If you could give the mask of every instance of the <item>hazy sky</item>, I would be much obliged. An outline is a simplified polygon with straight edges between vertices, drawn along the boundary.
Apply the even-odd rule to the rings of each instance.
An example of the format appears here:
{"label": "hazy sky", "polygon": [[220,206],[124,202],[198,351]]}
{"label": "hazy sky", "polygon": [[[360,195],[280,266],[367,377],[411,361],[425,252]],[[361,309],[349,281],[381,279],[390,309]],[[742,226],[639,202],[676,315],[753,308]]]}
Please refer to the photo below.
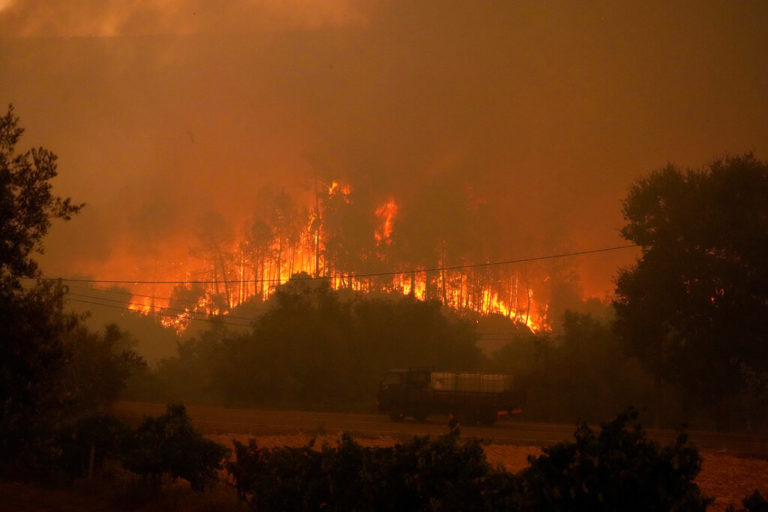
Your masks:
{"label": "hazy sky", "polygon": [[[768,1],[621,2],[467,1],[238,0],[220,3],[201,0],[124,1],[116,0],[0,0],[0,102],[13,103],[27,130],[22,146],[44,145],[60,155],[57,191],[89,204],[69,225],[55,227],[47,244],[46,268],[50,274],[89,270],[106,279],[136,270],[108,263],[128,247],[161,255],[169,239],[183,243],[200,213],[217,210],[237,224],[252,214],[256,189],[266,183],[307,191],[315,174],[361,184],[386,197],[405,198],[439,180],[467,183],[475,197],[503,219],[514,241],[500,258],[524,257],[552,250],[595,248],[620,244],[621,201],[633,179],[669,163],[698,168],[716,157],[748,151],[768,160]],[[608,289],[616,265],[626,257],[584,259],[584,278],[593,292]]]}

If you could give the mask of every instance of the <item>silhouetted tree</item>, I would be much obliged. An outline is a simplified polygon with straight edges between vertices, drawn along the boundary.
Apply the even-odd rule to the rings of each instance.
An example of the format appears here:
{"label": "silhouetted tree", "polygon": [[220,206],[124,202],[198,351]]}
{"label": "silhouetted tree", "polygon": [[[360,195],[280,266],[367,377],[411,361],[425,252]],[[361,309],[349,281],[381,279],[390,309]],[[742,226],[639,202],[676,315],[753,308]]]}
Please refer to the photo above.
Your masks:
{"label": "silhouetted tree", "polygon": [[268,310],[254,322],[252,332],[245,334],[223,331],[208,334],[179,346],[179,357],[163,361],[159,366],[159,378],[168,384],[163,388],[184,390],[177,387],[178,383],[206,398],[217,397],[234,404],[259,404],[330,409],[369,408],[373,406],[378,381],[388,368],[413,365],[430,366],[452,370],[469,370],[477,367],[480,359],[472,323],[444,312],[437,301],[422,302],[409,297],[398,296],[396,300],[354,295],[331,289],[327,280],[311,280],[307,274],[298,274],[280,287],[268,301]]}
{"label": "silhouetted tree", "polygon": [[77,411],[78,415],[89,413],[107,413],[106,409],[119,395],[124,388],[130,374],[145,365],[144,360],[132,349],[133,341],[126,331],[121,331],[115,324],[106,325],[103,333],[92,333],[82,325],[76,330],[70,343],[71,356],[65,369],[61,385],[69,402],[68,406]]}
{"label": "silhouetted tree", "polygon": [[516,475],[502,474],[492,475],[486,485],[489,510],[541,511],[642,511],[657,510],[703,512],[713,500],[703,495],[694,481],[701,468],[701,458],[697,450],[689,444],[685,433],[680,433],[675,441],[663,447],[646,437],[635,410],[629,409],[610,422],[601,422],[600,432],[594,432],[585,422],[579,425],[574,434],[575,442],[564,442],[543,449],[544,455],[529,459],[530,466]]}
{"label": "silhouetted tree", "polygon": [[258,295],[260,299],[264,298],[268,286],[266,274],[266,262],[270,255],[270,247],[273,240],[272,228],[265,222],[257,218],[250,225],[246,231],[246,246],[251,264],[254,278],[254,294]]}
{"label": "silhouetted tree", "polygon": [[651,375],[644,369],[636,358],[628,357],[622,349],[620,341],[609,325],[603,323],[589,315],[565,311],[558,336],[547,333],[535,333],[521,329],[513,337],[511,342],[496,352],[490,362],[492,371],[514,374],[518,388],[526,395],[521,407],[527,417],[551,421],[573,421],[578,418],[595,421],[630,403],[644,406],[650,402]]}
{"label": "silhouetted tree", "polygon": [[324,238],[325,252],[327,263],[331,270],[345,272],[362,273],[372,270],[370,265],[376,257],[374,232],[375,228],[373,209],[365,198],[356,193],[348,194],[336,193],[326,198],[323,203]]}
{"label": "silhouetted tree", "polygon": [[275,250],[276,264],[276,281],[278,285],[282,283],[282,269],[287,255],[289,262],[289,272],[292,272],[294,254],[300,237],[301,228],[299,224],[300,220],[297,205],[289,194],[283,190],[272,193],[270,200],[270,223],[272,227],[276,244]]}
{"label": "silhouetted tree", "polygon": [[56,155],[41,147],[21,153],[16,152],[16,146],[23,132],[13,108],[9,107],[7,113],[0,118],[0,459],[4,459],[23,449],[36,433],[45,429],[46,420],[53,421],[61,398],[53,385],[69,355],[65,345],[65,338],[77,326],[77,318],[63,312],[63,287],[43,280],[32,254],[42,252],[42,242],[54,218],[67,220],[82,207],[52,194],[50,181],[56,176]]}
{"label": "silhouetted tree", "polygon": [[[477,247],[473,229],[473,216],[477,214],[465,190],[457,183],[436,180],[427,186],[422,187],[409,202],[403,205],[401,218],[398,228],[393,233],[393,246],[400,262],[409,269],[415,266],[432,267],[448,264],[453,265],[463,263],[467,255]],[[445,298],[440,285],[445,273],[432,272],[427,275],[426,298],[430,299]]]}
{"label": "silhouetted tree", "polygon": [[[768,165],[748,154],[716,161],[704,170],[684,172],[671,165],[636,182],[631,188],[623,209],[627,224],[622,231],[623,237],[642,246],[642,255],[634,266],[622,272],[617,281],[617,327],[631,352],[640,357],[660,380],[679,383],[699,403],[722,404],[722,399],[744,388],[740,375],[745,365],[763,372],[768,366],[765,334],[768,330]],[[722,409],[718,415],[722,420],[728,417]]]}
{"label": "silhouetted tree", "polygon": [[144,476],[152,486],[159,486],[162,475],[166,474],[175,480],[180,477],[189,481],[192,489],[202,490],[208,485],[216,481],[218,477],[217,470],[222,468],[223,459],[229,450],[224,447],[203,437],[193,426],[183,405],[168,404],[165,414],[158,417],[146,417],[140,426],[132,433],[123,457],[124,468]]}
{"label": "silhouetted tree", "polygon": [[[220,214],[213,212],[209,212],[198,218],[196,234],[200,245],[196,252],[203,258],[207,259],[210,263],[213,276],[215,294],[213,298],[214,306],[221,310],[229,310],[233,305],[230,287],[233,281],[239,280],[230,274],[232,267],[231,262],[233,255],[229,250],[232,242],[233,234],[230,226]],[[224,285],[223,296],[219,285],[221,281]]]}

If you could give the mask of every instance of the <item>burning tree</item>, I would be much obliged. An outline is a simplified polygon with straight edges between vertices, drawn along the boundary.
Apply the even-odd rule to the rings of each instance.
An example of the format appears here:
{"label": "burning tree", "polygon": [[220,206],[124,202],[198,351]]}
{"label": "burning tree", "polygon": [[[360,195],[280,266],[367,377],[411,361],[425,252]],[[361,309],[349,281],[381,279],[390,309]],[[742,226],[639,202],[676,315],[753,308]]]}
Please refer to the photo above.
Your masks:
{"label": "burning tree", "polygon": [[[262,189],[255,196],[255,214],[238,233],[222,216],[213,213],[199,218],[196,228],[197,246],[193,253],[204,265],[198,270],[188,268],[184,278],[189,281],[202,281],[203,295],[194,300],[189,298],[192,288],[188,285],[173,293],[174,306],[159,312],[165,315],[163,323],[183,329],[195,311],[225,315],[248,300],[264,301],[294,274],[303,273],[310,279],[326,279],[334,289],[344,288],[364,292],[393,293],[410,295],[423,300],[435,299],[454,309],[501,314],[533,328],[545,326],[546,307],[533,295],[530,272],[508,267],[463,268],[480,254],[491,254],[489,248],[494,243],[490,216],[460,185],[447,183],[426,187],[403,205],[394,196],[384,196],[332,180],[325,188],[317,188],[313,208],[305,208],[284,190]],[[154,302],[147,303],[133,307],[148,313],[154,309]],[[185,305],[179,302],[181,296],[190,299]]]}

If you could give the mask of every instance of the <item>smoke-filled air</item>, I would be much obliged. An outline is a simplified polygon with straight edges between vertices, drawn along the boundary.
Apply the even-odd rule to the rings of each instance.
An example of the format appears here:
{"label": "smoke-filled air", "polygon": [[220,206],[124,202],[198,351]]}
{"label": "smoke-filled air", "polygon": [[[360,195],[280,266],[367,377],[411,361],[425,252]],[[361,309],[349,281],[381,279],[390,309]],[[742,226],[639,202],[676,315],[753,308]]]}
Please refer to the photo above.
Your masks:
{"label": "smoke-filled air", "polygon": [[[736,507],[752,487],[768,495],[765,480],[750,488],[706,487],[722,480],[683,441],[663,449],[656,442],[675,438],[670,429],[684,422],[697,428],[694,441],[714,455],[726,452],[768,460],[768,1],[494,0],[0,0],[0,497],[9,473],[92,480],[117,467],[155,500],[169,479],[188,481],[194,493],[227,472],[234,510],[703,510]],[[295,485],[325,490],[291,505],[298,493],[275,486],[281,468],[267,466],[287,453],[210,436],[316,429],[304,455],[371,449],[340,434],[393,432],[385,448],[413,434],[446,435],[397,449],[464,451],[462,456],[497,453],[480,445],[463,444],[465,435],[534,447],[522,473],[508,460],[466,461],[445,467],[476,467],[466,497],[354,483],[355,498],[339,494],[332,471],[318,481]],[[576,478],[560,495],[539,473],[565,435],[558,425],[615,418],[598,440],[585,425],[575,432],[576,445],[603,461],[600,451],[627,456],[599,476],[629,474],[637,493],[612,496],[615,482],[584,492],[598,501],[574,497],[572,489],[588,489]],[[620,466],[635,456],[605,446],[643,446],[654,469],[675,459],[663,484]],[[210,460],[146,461],[150,454],[208,454]],[[169,429],[184,433],[187,445],[168,449]],[[386,450],[359,456],[373,465],[392,455]],[[358,475],[390,475],[390,468],[364,468]],[[319,452],[318,435],[340,435]],[[537,422],[522,440],[518,422]],[[645,440],[640,423],[659,428]]]}

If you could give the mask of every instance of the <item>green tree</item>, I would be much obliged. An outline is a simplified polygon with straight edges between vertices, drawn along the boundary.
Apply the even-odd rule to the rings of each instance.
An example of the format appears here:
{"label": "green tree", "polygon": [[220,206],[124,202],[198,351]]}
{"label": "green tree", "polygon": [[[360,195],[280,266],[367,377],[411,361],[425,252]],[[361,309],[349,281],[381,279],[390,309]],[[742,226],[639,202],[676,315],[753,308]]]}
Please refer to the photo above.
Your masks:
{"label": "green tree", "polygon": [[758,371],[768,370],[768,353],[765,335],[768,330],[768,165],[749,154],[716,161],[703,170],[684,172],[671,165],[636,182],[631,188],[622,211],[627,222],[621,234],[642,247],[642,255],[634,266],[622,272],[618,278],[615,304],[618,330],[632,353],[637,355],[657,376],[657,384],[664,380],[681,385],[690,398],[706,404],[720,404],[718,416],[722,421],[727,418],[723,399],[745,388],[741,377],[745,365]]}
{"label": "green tree", "polygon": [[64,291],[60,285],[43,280],[33,255],[42,252],[42,242],[54,219],[70,219],[82,206],[52,194],[50,181],[56,176],[56,155],[41,147],[18,153],[15,148],[23,132],[13,108],[9,107],[7,113],[0,118],[0,460],[5,459],[22,449],[38,433],[45,430],[45,424],[53,420],[61,399],[52,385],[68,357],[64,339],[77,327],[77,318],[64,312],[62,299]]}

